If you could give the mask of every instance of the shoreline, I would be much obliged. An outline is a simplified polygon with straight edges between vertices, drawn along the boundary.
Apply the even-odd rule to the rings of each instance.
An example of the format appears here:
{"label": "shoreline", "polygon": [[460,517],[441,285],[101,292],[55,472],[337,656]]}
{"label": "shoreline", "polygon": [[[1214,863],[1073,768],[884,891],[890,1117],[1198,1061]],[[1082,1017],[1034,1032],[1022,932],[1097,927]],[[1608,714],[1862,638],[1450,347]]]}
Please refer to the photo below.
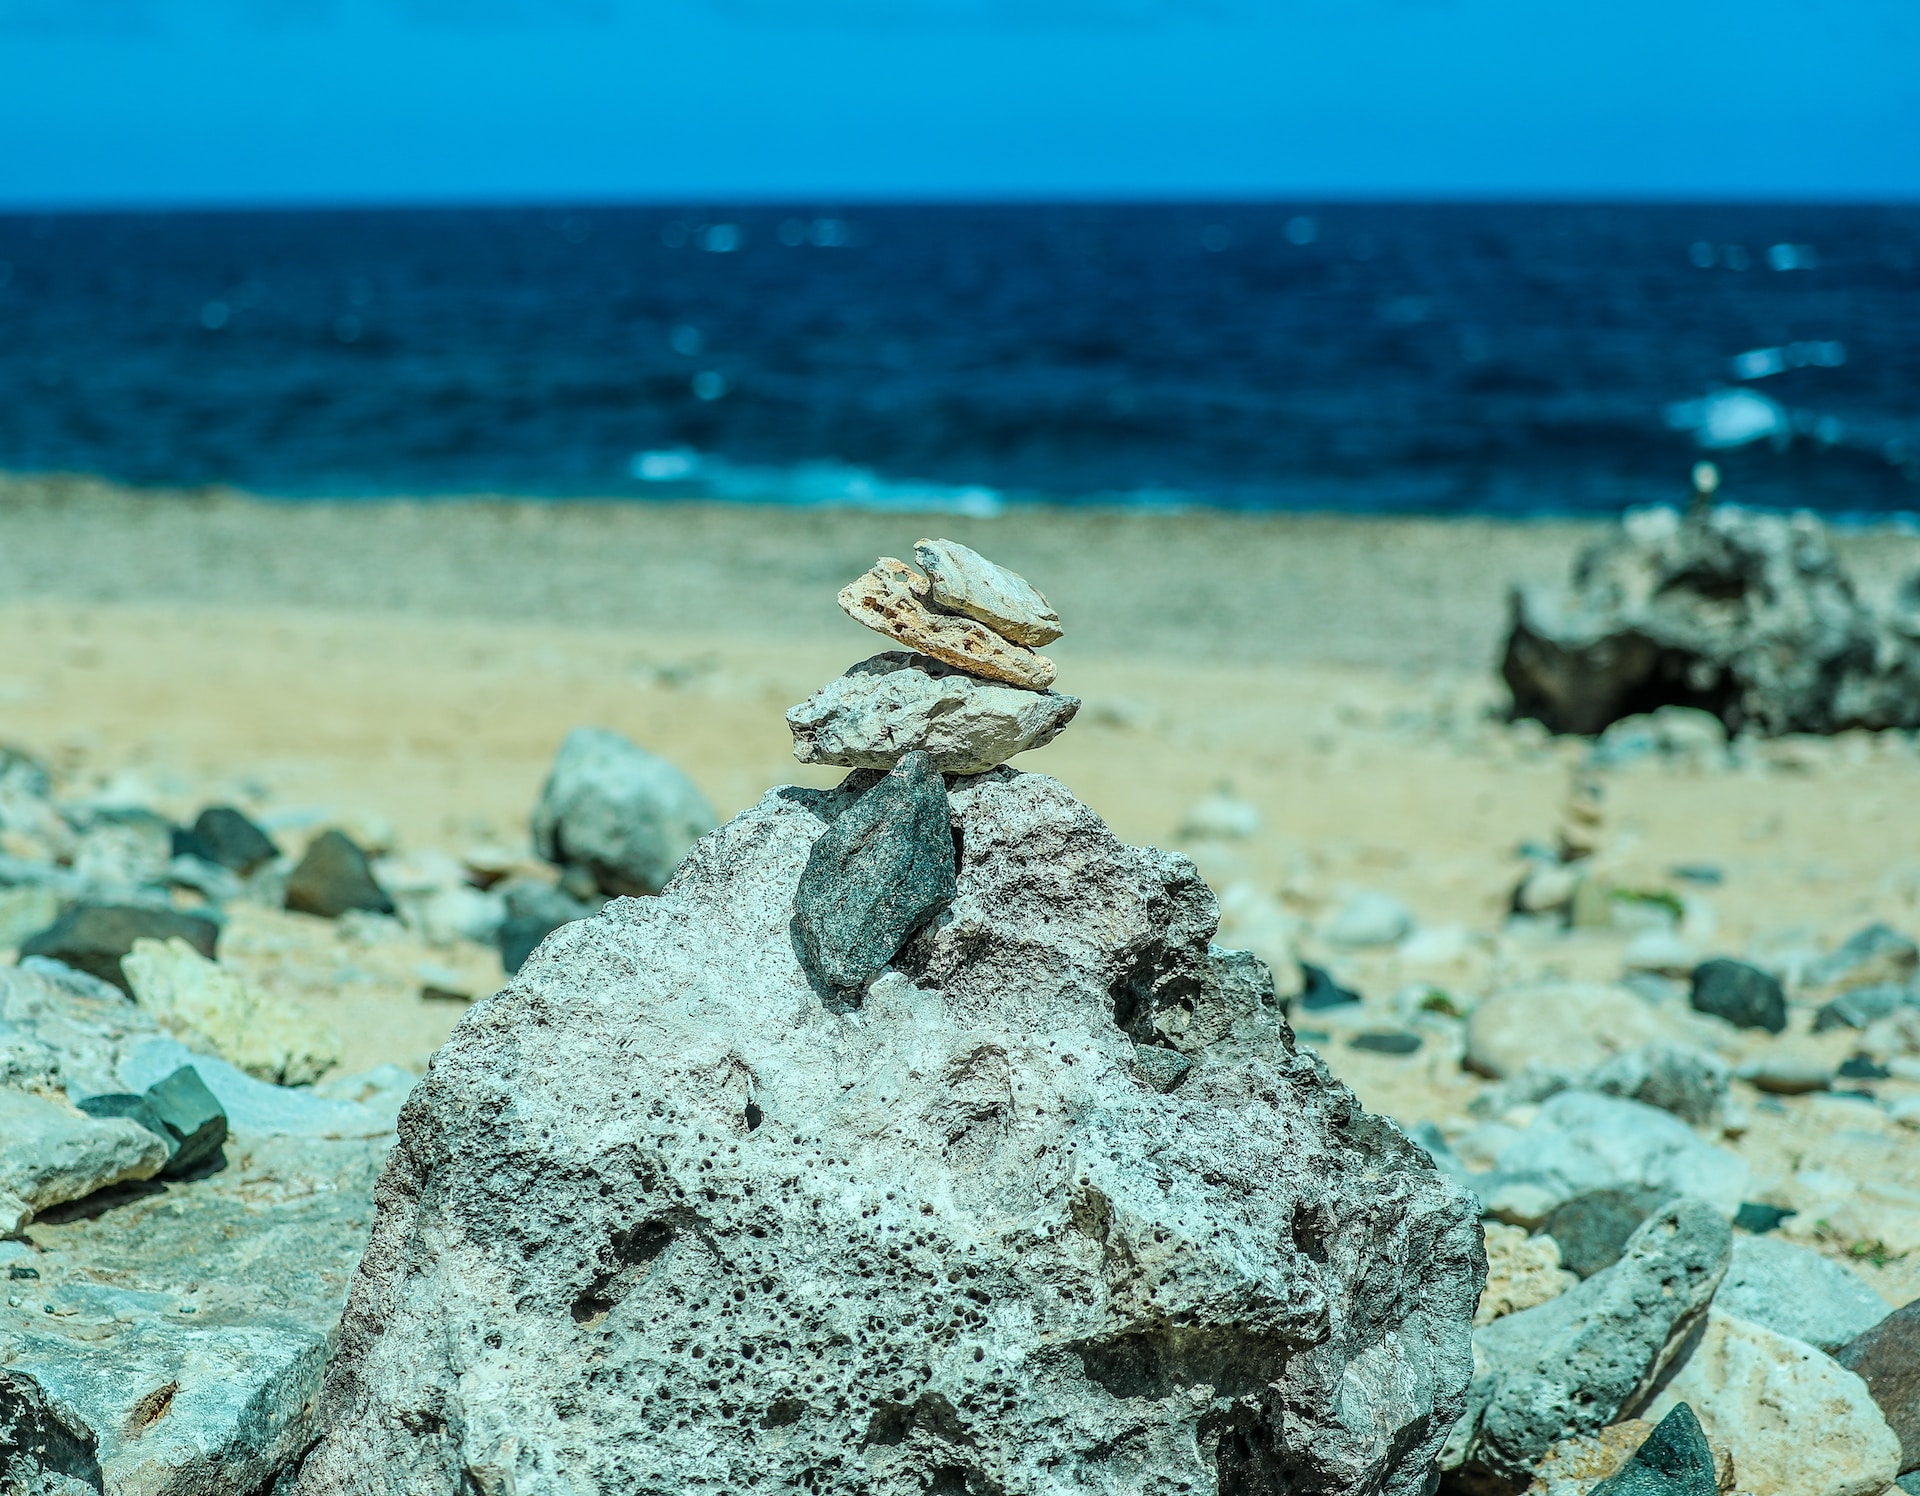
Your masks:
{"label": "shoreline", "polygon": [[[609,727],[684,767],[724,821],[779,784],[832,785],[842,771],[794,763],[783,712],[886,642],[839,614],[832,595],[882,551],[900,555],[927,529],[951,534],[1031,577],[1057,605],[1071,633],[1055,647],[1062,689],[1085,700],[1070,730],[1013,766],[1059,779],[1125,842],[1188,854],[1229,911],[1222,942],[1253,944],[1297,925],[1300,953],[1368,999],[1348,1016],[1302,1015],[1325,1059],[1374,1111],[1459,1128],[1484,1083],[1464,1069],[1444,1023],[1408,1058],[1350,1044],[1354,1025],[1430,1024],[1411,997],[1431,988],[1470,1004],[1533,983],[1618,983],[1630,970],[1632,927],[1542,931],[1508,919],[1525,846],[1552,838],[1587,743],[1505,721],[1495,664],[1510,581],[1560,578],[1597,527],[1283,517],[1018,515],[987,519],[719,507],[261,503],[232,495],[160,501],[92,481],[56,487],[0,478],[0,737],[47,760],[62,798],[80,805],[143,805],[185,824],[206,804],[233,803],[277,830],[291,852],[327,824],[424,866],[483,847],[528,856],[528,819],[560,739],[576,725]],[[1920,923],[1920,863],[1892,826],[1920,783],[1920,748],[1911,734],[1764,742],[1747,754],[1652,756],[1606,772],[1611,877],[1681,905],[1690,954],[1771,962],[1831,949],[1876,920],[1910,932]],[[417,1073],[465,1008],[423,995],[428,984],[483,996],[505,980],[492,946],[432,946],[410,929],[367,933],[271,909],[245,915],[231,947],[235,964],[344,1036],[347,1073],[393,1062]],[[1920,1150],[1881,1112],[1835,1096],[1765,1098],[1747,1088],[1752,1198],[1800,1207],[1794,1154],[1814,1146],[1839,1169],[1869,1120],[1888,1155],[1870,1181],[1920,1193]],[[1363,893],[1403,903],[1421,934],[1399,945],[1344,947],[1317,934]],[[1846,561],[1874,588],[1920,564],[1920,543],[1864,548],[1841,538]],[[1833,1069],[1863,1036],[1809,1033],[1803,1007],[1782,1049]],[[1861,1272],[1892,1298],[1920,1293],[1919,1250]],[[1894,1078],[1883,1094],[1920,1105],[1920,1082]],[[1736,1059],[1772,1043],[1747,1035]],[[1710,887],[1677,875],[1706,865]],[[1819,1246],[1846,1261],[1853,1241]]]}
{"label": "shoreline", "polygon": [[[833,607],[832,592],[882,554],[902,553],[921,534],[948,534],[1039,578],[1072,627],[1059,647],[1062,665],[1104,657],[1356,665],[1484,675],[1497,664],[1511,585],[1563,579],[1578,552],[1608,528],[1594,521],[1021,507],[991,517],[713,502],[541,500],[504,496],[327,500],[263,499],[234,490],[137,490],[91,478],[0,478],[0,599],[267,607],[628,629],[658,635],[853,642],[862,632]],[[1920,565],[1920,536],[1892,530],[1837,534],[1836,547],[1865,590],[1888,590]]]}

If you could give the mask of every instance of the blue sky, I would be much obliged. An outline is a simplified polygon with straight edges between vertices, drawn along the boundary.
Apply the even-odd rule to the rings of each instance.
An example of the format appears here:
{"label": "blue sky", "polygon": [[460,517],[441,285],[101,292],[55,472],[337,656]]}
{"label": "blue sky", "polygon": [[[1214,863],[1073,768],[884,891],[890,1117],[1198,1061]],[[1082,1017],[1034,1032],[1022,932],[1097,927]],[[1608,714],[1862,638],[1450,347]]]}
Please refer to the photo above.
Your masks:
{"label": "blue sky", "polygon": [[1920,5],[1913,0],[0,0],[0,204],[22,206],[518,200],[1440,196],[1920,198]]}

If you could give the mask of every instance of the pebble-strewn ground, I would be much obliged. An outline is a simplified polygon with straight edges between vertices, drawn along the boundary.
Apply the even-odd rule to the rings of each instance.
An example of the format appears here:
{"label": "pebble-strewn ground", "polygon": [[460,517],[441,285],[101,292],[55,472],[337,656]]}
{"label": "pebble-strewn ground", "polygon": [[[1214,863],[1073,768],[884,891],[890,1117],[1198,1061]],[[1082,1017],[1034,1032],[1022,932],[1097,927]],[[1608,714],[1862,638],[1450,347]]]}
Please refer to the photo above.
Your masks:
{"label": "pebble-strewn ground", "polygon": [[[1588,527],[1018,512],[995,520],[682,507],[465,504],[290,506],[10,480],[0,486],[0,735],[52,761],[62,795],[146,803],[182,819],[213,800],[242,805],[295,849],[306,832],[338,823],[401,854],[526,848],[526,818],[559,738],[580,722],[610,726],[683,765],[725,818],[777,783],[831,784],[839,771],[794,766],[781,713],[849,664],[885,646],[834,610],[832,592],[884,551],[903,555],[921,533],[949,534],[1028,574],[1066,621],[1059,686],[1088,704],[1062,738],[1019,764],[1058,776],[1127,838],[1192,852],[1245,926],[1279,913],[1301,951],[1369,998],[1363,1015],[1296,1016],[1372,1107],[1455,1131],[1486,1082],[1462,1070],[1460,1024],[1417,1003],[1432,988],[1461,1013],[1495,991],[1544,978],[1618,980],[1636,931],[1513,929],[1506,918],[1523,842],[1549,841],[1585,746],[1501,722],[1495,661],[1508,582],[1562,573]],[[1650,755],[1603,774],[1608,870],[1616,886],[1673,894],[1685,912],[1675,936],[1696,954],[1763,958],[1826,950],[1874,920],[1920,935],[1920,750],[1905,737],[1763,743],[1732,755]],[[485,993],[502,979],[497,956],[467,941],[437,946],[397,924],[238,910],[222,956],[338,1029],[349,1073],[389,1060],[418,1069],[463,1009],[421,988]],[[1897,1066],[1858,1097],[1765,1095],[1736,1080],[1733,1146],[1753,1168],[1749,1197],[1790,1203],[1796,1176],[1848,1179],[1904,1210],[1920,1211],[1920,1135],[1890,1114],[1920,1087]],[[1847,1229],[1801,1238],[1856,1267],[1894,1304],[1920,1295],[1920,1253]],[[1376,948],[1337,949],[1324,931],[1357,892],[1390,894],[1413,914],[1416,935]],[[1842,551],[1870,589],[1920,565],[1920,539],[1881,533],[1844,539]],[[1799,1003],[1783,1039],[1751,1039],[1837,1067],[1861,1040],[1854,1030],[1808,1036],[1813,1006]],[[1422,1047],[1406,1057],[1352,1049],[1347,1037],[1367,1025],[1418,1031]],[[1681,865],[1710,865],[1720,882],[1676,878]],[[1232,803],[1196,817],[1195,806],[1223,789]]]}

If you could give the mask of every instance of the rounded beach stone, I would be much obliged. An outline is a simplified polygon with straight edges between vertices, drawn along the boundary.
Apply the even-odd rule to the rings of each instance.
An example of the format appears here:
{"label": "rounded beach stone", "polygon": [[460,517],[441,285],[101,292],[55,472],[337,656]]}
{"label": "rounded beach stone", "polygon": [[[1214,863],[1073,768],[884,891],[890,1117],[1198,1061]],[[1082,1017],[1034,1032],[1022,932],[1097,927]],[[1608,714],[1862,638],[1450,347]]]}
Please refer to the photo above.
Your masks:
{"label": "rounded beach stone", "polygon": [[1780,983],[1768,973],[1750,965],[1723,957],[1701,963],[1692,970],[1691,1005],[1698,1011],[1720,1017],[1742,1028],[1759,1028],[1778,1035],[1787,1023],[1786,998]]}
{"label": "rounded beach stone", "polygon": [[1889,1316],[1892,1307],[1858,1275],[1842,1264],[1778,1237],[1740,1234],[1735,1237],[1731,1266],[1715,1300],[1718,1308],[1833,1354]]}
{"label": "rounded beach stone", "polygon": [[1901,1446],[1862,1379],[1814,1347],[1715,1308],[1698,1343],[1641,1416],[1660,1419],[1681,1401],[1690,1404],[1710,1437],[1733,1448],[1740,1487],[1756,1496],[1879,1496],[1897,1475]]}
{"label": "rounded beach stone", "polygon": [[559,749],[534,813],[532,830],[537,853],[553,864],[586,869],[599,891],[610,896],[652,895],[665,885],[693,842],[716,824],[712,807],[691,779],[674,764],[609,730],[582,726],[570,732]]}
{"label": "rounded beach stone", "polygon": [[1496,1080],[1517,1074],[1531,1063],[1569,1070],[1590,1070],[1615,1055],[1667,1036],[1659,1017],[1647,1003],[1624,988],[1591,984],[1551,984],[1508,989],[1480,1004],[1468,1018],[1466,1065],[1471,1069]]}

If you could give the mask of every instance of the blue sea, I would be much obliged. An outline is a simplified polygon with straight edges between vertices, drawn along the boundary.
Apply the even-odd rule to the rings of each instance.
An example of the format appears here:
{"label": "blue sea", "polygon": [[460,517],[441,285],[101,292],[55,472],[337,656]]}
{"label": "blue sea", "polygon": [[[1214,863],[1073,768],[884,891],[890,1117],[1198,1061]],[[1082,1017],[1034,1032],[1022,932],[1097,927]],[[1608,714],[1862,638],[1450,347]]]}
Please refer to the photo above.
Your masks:
{"label": "blue sea", "polygon": [[1717,461],[1729,499],[1857,516],[1920,510],[1920,206],[1277,204],[621,207],[0,215],[0,469],[91,472],[146,486],[229,484],[286,498],[482,492],[645,499],[691,496],[982,511],[1025,502],[1489,514],[1590,513],[1684,496],[1694,462]]}

